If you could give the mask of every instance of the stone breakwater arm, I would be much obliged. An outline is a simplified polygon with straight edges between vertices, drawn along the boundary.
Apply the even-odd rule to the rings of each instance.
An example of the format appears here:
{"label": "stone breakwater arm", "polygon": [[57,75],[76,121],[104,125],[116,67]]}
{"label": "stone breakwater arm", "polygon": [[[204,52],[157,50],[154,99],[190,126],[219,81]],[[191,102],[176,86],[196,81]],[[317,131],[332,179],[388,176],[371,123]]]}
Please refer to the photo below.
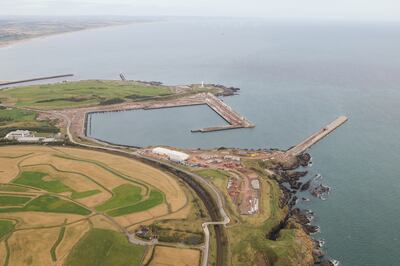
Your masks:
{"label": "stone breakwater arm", "polygon": [[24,80],[12,81],[0,83],[0,86],[3,86],[16,84],[29,82],[45,80],[52,79],[64,78],[71,77],[74,75],[72,74],[62,74],[64,75],[49,76],[45,77],[41,77],[29,79]]}
{"label": "stone breakwater arm", "polygon": [[205,104],[215,112],[226,121],[230,125],[219,126],[199,129],[197,130],[192,130],[192,132],[200,132],[204,133],[208,132],[224,130],[240,128],[252,128],[256,126],[253,124],[244,117],[239,114],[226,104],[220,99],[214,95],[210,93],[204,93]]}
{"label": "stone breakwater arm", "polygon": [[299,155],[304,152],[309,148],[325,137],[331,133],[336,129],[349,120],[346,116],[340,116],[332,122],[328,124],[328,125],[316,132],[306,139],[286,152],[289,155],[295,156]]}

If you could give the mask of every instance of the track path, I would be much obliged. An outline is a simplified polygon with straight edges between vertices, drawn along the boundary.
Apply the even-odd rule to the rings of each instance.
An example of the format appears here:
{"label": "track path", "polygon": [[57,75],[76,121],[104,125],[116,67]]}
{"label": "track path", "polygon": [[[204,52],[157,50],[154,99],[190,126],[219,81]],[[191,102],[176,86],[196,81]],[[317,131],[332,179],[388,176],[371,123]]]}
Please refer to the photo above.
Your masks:
{"label": "track path", "polygon": [[[190,176],[209,190],[213,192],[217,201],[218,208],[220,215],[223,219],[223,221],[218,221],[206,222],[202,224],[205,236],[205,243],[202,248],[203,252],[202,261],[202,266],[208,266],[208,260],[210,244],[210,236],[209,225],[221,225],[225,226],[230,223],[230,219],[223,208],[224,204],[223,198],[218,190],[209,181],[198,175],[182,169],[175,166],[171,164],[141,155],[136,152],[130,152],[121,150],[119,146],[113,145],[96,140],[90,139],[90,140],[94,141],[101,146],[82,143],[75,141],[70,131],[71,123],[70,118],[61,112],[54,112],[63,118],[67,122],[66,131],[67,135],[71,143],[84,147],[92,148],[121,153],[132,155],[148,160],[156,162],[160,164],[166,165],[186,174]],[[135,236],[124,231],[127,235],[130,242],[135,244],[142,245],[153,245],[157,244],[157,241],[143,241],[135,238]],[[219,254],[218,253],[222,253],[222,239],[217,239],[217,258],[217,266],[222,266],[222,254]]]}

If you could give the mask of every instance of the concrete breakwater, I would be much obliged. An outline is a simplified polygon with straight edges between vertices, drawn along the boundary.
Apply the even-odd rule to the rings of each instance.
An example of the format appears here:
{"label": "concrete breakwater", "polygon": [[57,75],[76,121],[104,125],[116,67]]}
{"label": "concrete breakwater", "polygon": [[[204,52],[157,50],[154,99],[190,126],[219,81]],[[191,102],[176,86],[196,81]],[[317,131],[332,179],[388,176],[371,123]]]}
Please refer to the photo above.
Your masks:
{"label": "concrete breakwater", "polygon": [[14,85],[15,84],[23,83],[37,81],[52,79],[63,78],[75,76],[72,74],[65,74],[63,75],[59,75],[43,77],[29,79],[23,80],[13,81],[0,83],[0,86]]}
{"label": "concrete breakwater", "polygon": [[346,116],[340,116],[326,126],[314,133],[309,137],[304,140],[297,145],[289,149],[286,153],[289,155],[296,156],[301,154],[307,150],[309,148],[328,135],[349,120]]}
{"label": "concrete breakwater", "polygon": [[199,132],[204,133],[208,132],[224,130],[240,128],[253,128],[256,126],[253,124],[244,117],[234,111],[231,107],[226,104],[220,99],[214,95],[210,93],[205,93],[204,98],[205,104],[209,106],[209,107],[226,121],[229,125],[220,126],[205,128],[194,130],[191,132]]}
{"label": "concrete breakwater", "polygon": [[165,101],[139,102],[128,102],[114,105],[104,106],[99,106],[61,111],[71,118],[73,132],[78,136],[85,136],[90,130],[90,123],[89,118],[91,113],[114,112],[143,109],[144,110],[149,110],[180,107],[202,105],[206,105],[224,119],[229,124],[220,126],[210,127],[195,130],[191,130],[191,132],[200,132],[204,133],[208,132],[226,130],[241,128],[251,128],[256,126],[239,114],[217,97],[210,93],[202,93],[198,94],[176,99]]}

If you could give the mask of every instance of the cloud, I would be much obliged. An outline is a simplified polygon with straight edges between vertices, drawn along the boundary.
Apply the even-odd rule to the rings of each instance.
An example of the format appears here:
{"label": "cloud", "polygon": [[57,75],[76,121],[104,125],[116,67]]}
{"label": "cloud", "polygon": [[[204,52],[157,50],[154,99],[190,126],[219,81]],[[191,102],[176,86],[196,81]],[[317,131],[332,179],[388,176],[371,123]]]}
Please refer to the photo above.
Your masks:
{"label": "cloud", "polygon": [[396,0],[245,0],[141,0],[30,0],[0,0],[0,14],[7,15],[13,14],[18,15],[98,15],[102,14],[115,15],[131,15],[136,16],[155,15],[206,16],[228,16],[278,18],[285,19],[290,18],[294,19],[298,18],[309,19],[341,19],[346,20],[350,19],[363,20],[396,20],[400,19],[400,1]]}

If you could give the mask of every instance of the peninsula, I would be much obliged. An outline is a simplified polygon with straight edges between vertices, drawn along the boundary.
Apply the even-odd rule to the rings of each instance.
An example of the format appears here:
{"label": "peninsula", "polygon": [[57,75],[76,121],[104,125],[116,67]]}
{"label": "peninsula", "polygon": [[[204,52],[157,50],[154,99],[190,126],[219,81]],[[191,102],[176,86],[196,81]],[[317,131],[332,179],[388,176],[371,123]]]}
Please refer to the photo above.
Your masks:
{"label": "peninsula", "polygon": [[[193,130],[205,133],[210,131],[228,129],[251,130],[255,125],[223,102],[221,96],[234,95],[239,89],[213,84],[196,84],[176,86],[167,86],[158,82],[94,80],[81,81],[5,88],[0,90],[0,137],[6,137],[1,140],[0,155],[0,203],[8,208],[0,208],[0,225],[4,224],[0,237],[9,248],[5,249],[7,263],[22,263],[29,257],[36,262],[72,265],[77,262],[104,260],[116,263],[133,263],[139,265],[173,264],[178,265],[314,265],[317,261],[329,265],[323,258],[323,252],[318,241],[314,241],[310,235],[319,229],[311,223],[311,214],[296,207],[297,192],[308,190],[315,194],[324,193],[324,187],[314,185],[309,181],[300,180],[307,172],[297,170],[299,166],[308,167],[311,157],[306,150],[348,120],[342,116],[289,150],[220,148],[210,149],[182,149],[178,147],[136,147],[120,146],[92,139],[85,134],[91,122],[87,119],[89,113],[138,109],[171,108],[182,106],[205,104],[226,120],[229,125]],[[41,252],[21,254],[18,250],[16,239],[25,237],[27,242],[39,240],[38,226],[44,234]],[[24,130],[40,136],[53,137],[58,141],[46,142],[39,139],[28,144],[19,136],[17,130]],[[108,247],[93,248],[96,240],[106,238],[123,253],[112,251],[107,257],[100,251]],[[27,211],[36,215],[40,224],[26,218]],[[12,220],[17,216],[23,223]],[[53,251],[45,254],[46,247]]]}
{"label": "peninsula", "polygon": [[10,45],[18,42],[25,41],[30,39],[71,32],[97,28],[115,26],[136,23],[150,22],[155,20],[149,19],[144,19],[128,17],[126,18],[118,18],[98,19],[89,17],[87,18],[82,17],[80,18],[49,18],[31,17],[27,18],[15,17],[6,17],[1,19],[0,20],[0,47]]}

